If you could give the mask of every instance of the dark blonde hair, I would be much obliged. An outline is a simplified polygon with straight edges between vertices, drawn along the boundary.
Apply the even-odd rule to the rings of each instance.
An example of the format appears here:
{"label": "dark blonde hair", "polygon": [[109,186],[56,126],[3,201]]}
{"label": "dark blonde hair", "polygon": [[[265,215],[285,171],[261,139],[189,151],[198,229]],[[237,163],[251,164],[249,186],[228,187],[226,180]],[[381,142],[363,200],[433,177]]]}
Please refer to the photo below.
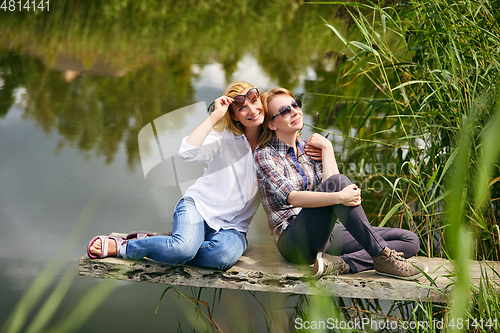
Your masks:
{"label": "dark blonde hair", "polygon": [[[228,111],[223,117],[213,128],[218,131],[228,130],[232,132],[237,135],[244,135],[244,127],[240,124],[231,118],[231,114],[234,113],[234,106],[235,105],[231,104]],[[229,97],[233,97],[240,94],[244,89],[254,86],[249,83],[245,81],[237,81],[228,85],[222,94]]]}
{"label": "dark blonde hair", "polygon": [[[262,133],[260,137],[261,139],[259,145],[260,148],[263,148],[272,138],[275,134],[273,130],[269,129],[268,125],[271,121],[272,115],[268,108],[268,103],[275,97],[279,95],[287,95],[295,99],[295,97],[292,92],[284,88],[277,86],[262,93],[260,96],[262,102],[265,115],[264,121],[262,125]],[[297,139],[301,134],[302,133],[297,133]]]}

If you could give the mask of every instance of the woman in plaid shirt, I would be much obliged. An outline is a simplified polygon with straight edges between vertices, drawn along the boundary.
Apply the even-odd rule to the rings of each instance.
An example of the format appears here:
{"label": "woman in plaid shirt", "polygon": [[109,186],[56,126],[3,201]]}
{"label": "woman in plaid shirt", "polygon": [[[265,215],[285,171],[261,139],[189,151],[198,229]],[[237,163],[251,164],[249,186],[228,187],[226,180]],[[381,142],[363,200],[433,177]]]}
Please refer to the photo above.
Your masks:
{"label": "woman in plaid shirt", "polygon": [[[312,135],[307,141],[298,138],[298,134],[303,125],[302,112],[292,93],[283,88],[277,87],[260,95],[266,115],[263,126],[263,139],[254,154],[258,182],[264,208],[279,251],[285,259],[293,263],[314,263],[313,272],[316,277],[331,273],[341,274],[375,268],[378,274],[404,279],[415,279],[423,275],[420,270],[426,271],[427,267],[421,264],[418,269],[405,259],[413,256],[419,251],[419,241],[417,236],[410,231],[401,229],[371,227],[361,205],[360,189],[345,176],[339,173],[331,142],[319,134]],[[317,161],[304,153],[310,147],[315,147],[321,150],[322,163]],[[339,257],[330,256],[334,253],[341,254]]]}

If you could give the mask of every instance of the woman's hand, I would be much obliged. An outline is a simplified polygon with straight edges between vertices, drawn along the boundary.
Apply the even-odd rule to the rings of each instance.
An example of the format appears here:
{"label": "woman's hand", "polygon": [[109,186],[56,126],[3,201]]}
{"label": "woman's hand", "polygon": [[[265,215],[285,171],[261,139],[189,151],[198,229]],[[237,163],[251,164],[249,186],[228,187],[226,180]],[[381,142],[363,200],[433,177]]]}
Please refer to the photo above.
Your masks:
{"label": "woman's hand", "polygon": [[339,192],[340,204],[347,206],[357,206],[361,204],[361,192],[359,188],[355,184],[351,184],[347,186],[343,189],[343,190]]}
{"label": "woman's hand", "polygon": [[322,161],[322,156],[324,148],[325,149],[331,148],[333,153],[333,147],[330,141],[318,133],[314,133],[307,139],[306,144],[304,149],[306,153],[314,160],[318,161]]}
{"label": "woman's hand", "polygon": [[310,145],[306,143],[305,147],[304,145],[304,150],[306,154],[310,156],[313,160],[322,162],[322,151],[321,149]]}
{"label": "woman's hand", "polygon": [[327,139],[321,135],[317,133],[314,133],[307,139],[306,146],[314,147],[319,149],[323,149],[332,148],[333,151],[333,148],[332,143]]}
{"label": "woman's hand", "polygon": [[214,101],[214,110],[201,125],[198,126],[188,137],[184,143],[194,146],[201,146],[211,130],[217,123],[221,120],[228,110],[229,106],[233,101],[233,99],[229,97],[225,96],[221,96]]}
{"label": "woman's hand", "polygon": [[214,111],[213,113],[217,115],[221,119],[228,110],[229,106],[233,102],[233,98],[226,96],[222,96],[214,100]]}

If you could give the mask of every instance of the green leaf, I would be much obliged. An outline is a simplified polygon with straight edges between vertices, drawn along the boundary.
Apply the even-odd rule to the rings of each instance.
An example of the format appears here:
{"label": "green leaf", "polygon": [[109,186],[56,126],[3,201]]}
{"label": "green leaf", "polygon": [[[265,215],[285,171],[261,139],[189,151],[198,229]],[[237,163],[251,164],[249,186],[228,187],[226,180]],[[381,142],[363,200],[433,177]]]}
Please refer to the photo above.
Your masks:
{"label": "green leaf", "polygon": [[429,181],[426,188],[426,192],[428,192],[433,183],[436,176],[440,169],[440,165],[438,165],[438,168],[437,166],[436,170]]}
{"label": "green leaf", "polygon": [[417,80],[411,80],[413,81],[408,81],[401,84],[396,87],[391,89],[391,91],[397,90],[409,85],[419,83],[429,83],[429,81]]}
{"label": "green leaf", "polygon": [[392,208],[391,209],[387,214],[379,225],[379,227],[383,227],[387,222],[394,214],[403,204],[401,201],[400,203],[398,203]]}
{"label": "green leaf", "polygon": [[344,44],[344,45],[348,46],[348,42],[347,41],[337,29],[333,26],[327,23],[325,25],[331,29]]}
{"label": "green leaf", "polygon": [[500,146],[498,143],[498,134],[500,131],[500,103],[495,112],[495,116],[489,123],[485,131],[482,136],[482,156],[478,164],[479,166],[478,179],[475,191],[475,203],[477,207],[481,209],[485,205],[489,193],[488,180],[500,155]]}
{"label": "green leaf", "polygon": [[352,41],[348,43],[352,45],[353,45],[367,52],[372,53],[377,56],[380,54],[370,46],[367,45],[360,42],[354,41]]}

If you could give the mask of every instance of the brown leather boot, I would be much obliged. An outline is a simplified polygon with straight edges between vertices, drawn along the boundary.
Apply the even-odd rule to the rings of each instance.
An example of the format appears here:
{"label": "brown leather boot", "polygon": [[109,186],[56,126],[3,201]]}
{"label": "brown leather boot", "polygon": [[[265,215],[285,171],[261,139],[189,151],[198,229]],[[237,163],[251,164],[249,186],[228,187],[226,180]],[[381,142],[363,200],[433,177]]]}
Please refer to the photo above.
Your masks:
{"label": "brown leather boot", "polygon": [[350,269],[349,265],[340,257],[336,256],[333,256],[323,252],[318,252],[316,258],[313,268],[313,278],[319,278],[325,275],[330,275],[347,274]]}
{"label": "brown leather boot", "polygon": [[[422,264],[413,264],[407,260],[399,253],[386,247],[385,247],[379,255],[372,257],[376,273],[381,275],[407,280],[413,280],[423,276],[422,271],[427,273],[428,269],[426,265]],[[414,267],[417,266],[420,270]]]}

